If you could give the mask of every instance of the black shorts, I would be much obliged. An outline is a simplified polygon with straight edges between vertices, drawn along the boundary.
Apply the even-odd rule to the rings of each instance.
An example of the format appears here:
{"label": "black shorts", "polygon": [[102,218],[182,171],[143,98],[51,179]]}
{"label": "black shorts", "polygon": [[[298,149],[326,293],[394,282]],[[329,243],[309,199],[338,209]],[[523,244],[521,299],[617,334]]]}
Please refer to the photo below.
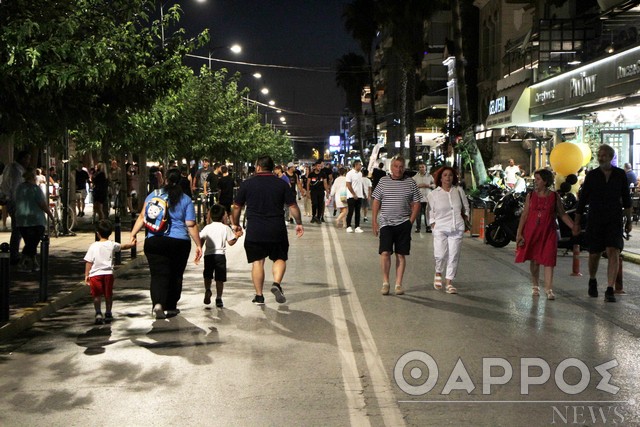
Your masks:
{"label": "black shorts", "polygon": [[407,220],[407,221],[396,226],[385,226],[379,229],[379,254],[385,252],[394,253],[394,249],[397,254],[402,255],[409,255],[411,246],[411,221]]}
{"label": "black shorts", "polygon": [[248,263],[268,258],[273,261],[278,260],[282,260],[286,261],[288,258],[288,254],[289,242],[254,242],[245,240],[244,245]]}
{"label": "black shorts", "polygon": [[624,246],[623,237],[623,225],[622,218],[619,220],[595,221],[588,217],[588,222],[586,232],[586,236],[589,252],[590,253],[602,253],[608,246],[622,250]]}
{"label": "black shorts", "polygon": [[226,256],[223,254],[211,254],[204,256],[204,264],[203,279],[213,279],[215,273],[215,282],[227,282]]}

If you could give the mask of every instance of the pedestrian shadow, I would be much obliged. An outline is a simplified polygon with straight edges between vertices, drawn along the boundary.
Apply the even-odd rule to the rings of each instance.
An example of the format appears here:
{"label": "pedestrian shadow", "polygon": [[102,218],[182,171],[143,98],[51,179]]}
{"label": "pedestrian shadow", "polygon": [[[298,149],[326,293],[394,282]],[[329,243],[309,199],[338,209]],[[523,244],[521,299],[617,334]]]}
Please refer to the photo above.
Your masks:
{"label": "pedestrian shadow", "polygon": [[322,317],[313,313],[299,310],[290,310],[287,304],[282,304],[276,309],[267,307],[265,311],[266,318],[269,322],[269,329],[276,332],[281,335],[299,341],[319,343],[324,343],[332,345],[336,345],[335,329],[331,323]]}
{"label": "pedestrian shadow", "polygon": [[81,347],[86,347],[84,354],[90,356],[102,354],[106,351],[106,346],[117,342],[121,340],[112,340],[110,339],[112,331],[111,329],[111,325],[100,325],[92,328],[83,334],[77,336],[76,340],[76,344]]}
{"label": "pedestrian shadow", "polygon": [[268,305],[255,307],[264,314],[260,316],[243,316],[234,310],[226,308],[213,311],[207,316],[211,321],[221,325],[234,327],[238,330],[264,337],[264,332],[269,331],[299,341],[336,345],[336,339],[333,325],[321,316],[305,311],[293,310],[285,303],[273,308]]}
{"label": "pedestrian shadow", "polygon": [[185,358],[191,363],[195,365],[203,365],[212,363],[213,359],[209,354],[213,346],[220,344],[218,331],[214,328],[213,330],[207,331],[190,322],[183,317],[179,315],[170,319],[162,320],[157,320],[153,322],[151,330],[147,332],[145,338],[131,338],[132,343],[138,346],[145,348],[155,354],[161,356],[177,356]]}
{"label": "pedestrian shadow", "polygon": [[[456,295],[449,301],[433,298],[413,294],[405,294],[401,299],[404,301],[420,305],[427,308],[447,313],[451,313],[480,320],[487,320],[495,322],[499,324],[508,325],[512,328],[518,325],[524,326],[529,326],[533,312],[528,313],[525,311],[505,311],[495,310],[485,306],[474,306],[454,301],[457,299],[465,300],[466,296]],[[558,332],[561,330],[557,327],[550,327],[545,329],[548,332]]]}

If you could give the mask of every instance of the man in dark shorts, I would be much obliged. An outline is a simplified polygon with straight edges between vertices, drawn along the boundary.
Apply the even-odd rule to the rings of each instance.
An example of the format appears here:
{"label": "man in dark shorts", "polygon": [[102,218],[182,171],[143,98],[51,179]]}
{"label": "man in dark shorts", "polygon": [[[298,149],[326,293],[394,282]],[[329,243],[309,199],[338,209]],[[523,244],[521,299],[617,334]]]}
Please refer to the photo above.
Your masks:
{"label": "man in dark shorts", "polygon": [[267,257],[273,261],[273,283],[271,290],[278,303],[285,303],[286,299],[282,290],[281,283],[285,272],[289,245],[286,225],[284,221],[284,213],[283,206],[287,204],[291,215],[296,223],[296,237],[301,237],[304,232],[300,213],[294,194],[287,183],[273,174],[274,163],[270,156],[262,156],[256,162],[256,174],[242,183],[235,198],[231,222],[233,231],[240,229],[239,223],[242,207],[246,205],[247,228],[244,246],[248,262],[252,264],[252,270],[251,275],[255,290],[255,296],[252,302],[258,305],[264,305],[263,287],[265,275],[264,264]]}
{"label": "man in dark shorts", "polygon": [[404,294],[404,289],[402,285],[402,280],[406,265],[406,256],[410,254],[411,238],[411,229],[420,211],[421,205],[421,195],[415,181],[405,176],[405,159],[398,155],[391,162],[391,174],[381,178],[372,194],[372,226],[374,235],[380,236],[379,250],[381,266],[383,275],[383,283],[381,291],[383,295],[389,295],[389,277],[391,262],[391,256],[395,248],[396,258],[396,271],[395,294],[400,295]]}
{"label": "man in dark shorts", "polygon": [[623,213],[626,218],[624,228],[628,234],[631,230],[631,202],[629,188],[625,172],[611,164],[615,153],[613,148],[603,143],[598,149],[597,156],[599,167],[591,171],[587,174],[581,190],[575,218],[573,232],[574,236],[578,236],[580,232],[580,220],[586,206],[589,205],[586,235],[589,248],[589,275],[588,296],[593,297],[598,297],[598,289],[596,277],[601,253],[605,250],[608,259],[607,280],[607,288],[605,292],[605,302],[615,302],[614,286],[619,266],[619,259],[620,253],[623,248]]}

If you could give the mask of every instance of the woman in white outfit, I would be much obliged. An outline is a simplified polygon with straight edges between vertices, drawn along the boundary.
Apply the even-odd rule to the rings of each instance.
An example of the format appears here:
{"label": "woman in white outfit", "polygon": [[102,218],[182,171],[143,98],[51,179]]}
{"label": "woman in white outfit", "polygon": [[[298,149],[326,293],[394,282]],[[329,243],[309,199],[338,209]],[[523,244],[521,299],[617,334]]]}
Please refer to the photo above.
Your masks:
{"label": "woman in white outfit", "polygon": [[448,294],[456,294],[457,290],[451,282],[455,279],[465,225],[464,220],[469,209],[468,201],[463,190],[458,185],[458,176],[453,168],[446,166],[436,172],[435,181],[437,188],[429,193],[428,200],[430,225],[433,233],[435,268],[434,287],[437,291],[443,288],[442,276],[446,266],[445,289]]}
{"label": "woman in white outfit", "polygon": [[[335,223],[336,227],[341,228],[345,228],[345,218],[347,214],[347,197],[346,176],[347,170],[341,167],[338,171],[339,175],[334,181],[330,193],[330,197],[334,198],[335,208],[340,211]],[[342,226],[339,224],[342,220]]]}

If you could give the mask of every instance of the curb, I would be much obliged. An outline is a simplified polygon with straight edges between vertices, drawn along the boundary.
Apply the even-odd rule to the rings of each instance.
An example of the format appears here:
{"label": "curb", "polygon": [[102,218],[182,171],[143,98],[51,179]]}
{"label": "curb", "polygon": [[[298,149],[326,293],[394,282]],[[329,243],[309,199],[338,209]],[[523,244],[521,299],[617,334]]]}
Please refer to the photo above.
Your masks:
{"label": "curb", "polygon": [[[72,290],[63,291],[52,297],[49,301],[37,303],[31,307],[20,309],[16,315],[12,316],[8,322],[0,328],[0,341],[5,341],[11,339],[21,332],[27,329],[40,320],[73,303],[81,298],[90,296],[89,289],[83,281],[79,281]],[[139,254],[136,258],[128,262],[117,267],[114,272],[114,276],[116,277],[141,263],[146,258],[143,254]]]}
{"label": "curb", "polygon": [[623,251],[621,254],[624,261],[640,265],[640,255],[633,253]]}

